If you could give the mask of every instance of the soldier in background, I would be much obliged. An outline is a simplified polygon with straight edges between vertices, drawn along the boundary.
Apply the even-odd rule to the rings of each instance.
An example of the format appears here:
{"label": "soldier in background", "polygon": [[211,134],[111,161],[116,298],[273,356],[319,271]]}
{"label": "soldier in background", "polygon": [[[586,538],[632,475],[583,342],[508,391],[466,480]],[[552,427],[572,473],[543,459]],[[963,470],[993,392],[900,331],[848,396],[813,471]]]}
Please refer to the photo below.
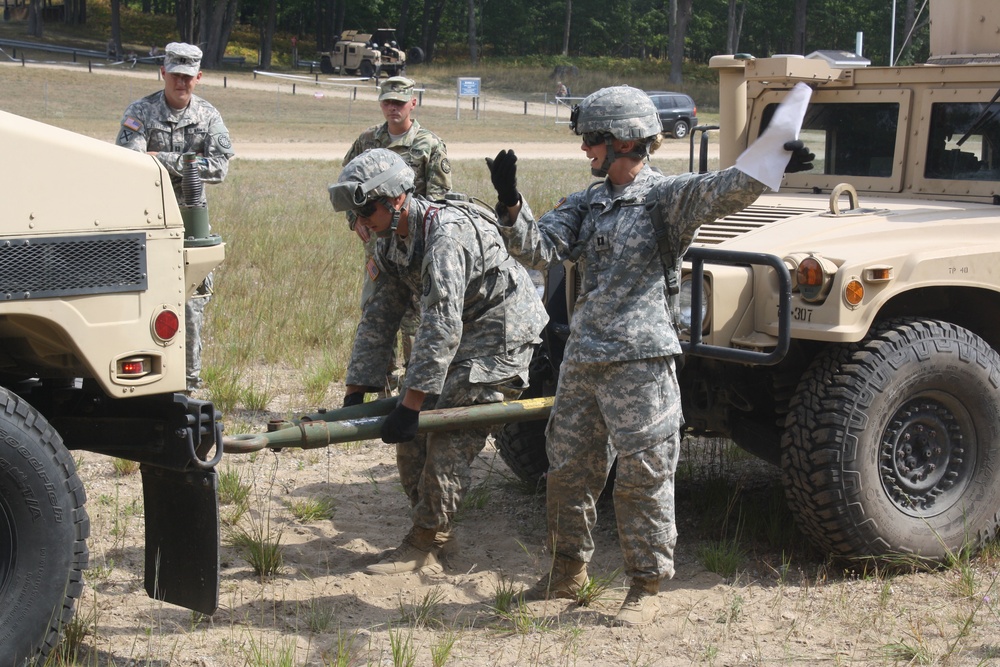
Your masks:
{"label": "soldier in background", "polygon": [[[675,360],[681,353],[672,299],[682,257],[700,225],[745,208],[762,194],[766,186],[734,167],[713,173],[666,176],[651,168],[645,160],[661,143],[661,126],[655,106],[644,92],[624,85],[599,90],[583,100],[571,113],[570,128],[582,138],[581,148],[590,160],[592,175],[602,178],[584,191],[574,193],[536,221],[516,188],[516,155],[506,150],[487,162],[498,197],[500,227],[511,253],[527,266],[539,269],[567,259],[576,261],[582,281],[559,374],[554,406],[547,428],[546,450],[550,465],[546,479],[548,542],[554,553],[551,570],[523,595],[526,600],[576,597],[588,582],[587,565],[595,549],[591,531],[597,520],[596,503],[617,457],[614,501],[618,532],[630,588],[614,621],[615,625],[649,625],[661,609],[657,597],[662,580],[674,577],[674,548],[677,536],[674,512],[674,481],[683,423]],[[803,170],[812,156],[801,143],[782,152],[789,172]],[[667,247],[657,245],[660,230]]]}
{"label": "soldier in background", "polygon": [[395,444],[401,485],[410,500],[412,525],[402,544],[379,562],[366,567],[369,574],[443,571],[437,555],[453,536],[453,517],[471,482],[470,465],[485,445],[489,427],[416,435],[420,410],[490,403],[516,399],[528,383],[528,365],[548,317],[525,269],[509,255],[495,224],[452,202],[431,202],[414,194],[415,173],[398,155],[387,149],[372,149],[351,160],[328,191],[335,211],[353,211],[356,226],[362,226],[377,238],[367,272],[372,283],[370,297],[365,301],[346,375],[345,407],[357,404],[382,381],[401,319],[415,297],[422,313],[398,404],[385,420],[381,432],[382,441]]}
{"label": "soldier in background", "polygon": [[[201,65],[202,52],[198,47],[184,43],[171,43],[166,46],[161,71],[165,88],[134,102],[125,111],[116,141],[118,145],[155,156],[168,171],[177,200],[182,203],[183,154],[192,152],[198,155],[198,171],[204,183],[221,183],[227,175],[229,161],[234,155],[229,133],[219,112],[209,103],[192,92],[202,78]],[[209,275],[186,305],[186,358],[187,392],[196,391],[201,381],[201,334],[205,308],[212,295],[212,274]],[[207,204],[203,190],[201,205]]]}
{"label": "soldier in background", "polygon": [[[415,82],[405,77],[398,76],[389,78],[381,84],[378,100],[386,122],[367,128],[355,141],[343,160],[344,166],[364,151],[375,148],[385,148],[399,155],[414,172],[414,193],[431,200],[442,200],[452,187],[451,170],[445,143],[435,134],[422,126],[411,115],[416,105]],[[395,353],[387,368],[385,381],[379,393],[387,393],[396,382],[395,372],[404,368],[408,362],[417,325],[420,317],[416,298],[402,320],[400,328],[402,343],[402,364]],[[363,225],[356,225],[352,213],[348,212],[348,223],[365,244],[365,264],[374,255],[374,240]],[[362,306],[369,295],[367,291],[362,291]]]}

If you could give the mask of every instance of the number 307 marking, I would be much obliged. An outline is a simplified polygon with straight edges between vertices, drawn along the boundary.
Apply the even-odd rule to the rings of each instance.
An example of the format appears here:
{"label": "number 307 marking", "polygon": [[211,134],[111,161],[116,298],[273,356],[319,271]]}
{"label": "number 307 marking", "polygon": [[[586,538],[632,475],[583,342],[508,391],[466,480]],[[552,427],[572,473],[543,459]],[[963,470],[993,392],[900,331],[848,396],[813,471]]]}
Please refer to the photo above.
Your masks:
{"label": "number 307 marking", "polygon": [[797,321],[806,322],[810,322],[813,313],[812,309],[797,307],[792,309],[792,319]]}

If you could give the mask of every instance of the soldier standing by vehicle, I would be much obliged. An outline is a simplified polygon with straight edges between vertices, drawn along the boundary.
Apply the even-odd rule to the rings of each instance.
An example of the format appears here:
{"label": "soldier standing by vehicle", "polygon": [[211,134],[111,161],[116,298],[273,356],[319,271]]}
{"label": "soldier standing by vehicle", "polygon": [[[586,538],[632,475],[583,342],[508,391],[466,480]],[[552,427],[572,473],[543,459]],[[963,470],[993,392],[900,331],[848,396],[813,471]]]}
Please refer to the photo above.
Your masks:
{"label": "soldier standing by vehicle", "polygon": [[[155,156],[169,173],[178,202],[184,202],[181,189],[184,154],[193,152],[199,156],[197,163],[199,175],[204,183],[221,183],[227,175],[229,159],[234,155],[229,132],[216,108],[192,92],[202,77],[200,66],[203,52],[194,45],[173,42],[166,46],[161,72],[164,82],[164,89],[134,102],[126,109],[116,141],[118,145]],[[187,392],[196,391],[201,381],[201,334],[205,308],[212,295],[212,274],[209,275],[186,305],[186,338]],[[203,190],[201,205],[206,204]]]}
{"label": "soldier standing by vehicle", "polygon": [[489,428],[416,435],[420,409],[457,407],[515,399],[527,385],[529,363],[547,317],[527,271],[508,254],[496,225],[467,208],[414,196],[414,172],[398,155],[387,149],[372,149],[351,160],[328,191],[335,211],[353,211],[356,225],[377,236],[374,255],[369,261],[370,297],[365,301],[347,372],[344,406],[356,405],[383,380],[399,324],[415,296],[422,312],[400,400],[381,428],[382,441],[397,444],[397,465],[402,485],[410,501],[413,526],[398,548],[366,570],[373,574],[443,571],[436,555],[452,536],[452,518],[471,482],[470,465],[485,444]]}
{"label": "soldier standing by vehicle", "polygon": [[[590,531],[596,522],[596,503],[617,455],[614,499],[619,533],[630,589],[614,623],[621,625],[646,625],[659,613],[659,582],[674,575],[673,553],[676,540],[673,482],[681,438],[682,414],[674,360],[681,352],[670,294],[675,294],[681,258],[700,225],[748,206],[763,192],[766,186],[735,168],[713,173],[667,177],[644,162],[661,143],[661,127],[656,108],[645,93],[626,85],[597,90],[572,111],[570,127],[581,138],[593,175],[605,179],[569,197],[537,221],[516,188],[516,155],[506,150],[487,162],[498,197],[501,229],[511,253],[530,268],[542,268],[556,261],[575,260],[583,282],[574,309],[547,434],[546,450],[550,465],[547,477],[548,543],[555,553],[550,571],[523,595],[528,600],[575,596],[587,583],[586,566],[595,550]],[[796,148],[786,171],[799,171],[811,157],[799,141],[784,148]]]}
{"label": "soldier standing by vehicle", "polygon": [[[452,187],[451,168],[445,143],[436,135],[410,116],[417,103],[414,92],[415,82],[405,77],[398,76],[387,79],[380,87],[379,103],[386,122],[368,128],[357,138],[344,158],[344,166],[364,151],[375,148],[385,148],[399,155],[415,174],[414,193],[432,200],[442,200]],[[400,333],[402,340],[402,364],[397,363],[395,354],[387,367],[386,378],[380,391],[387,391],[394,382],[394,371],[397,366],[404,369],[408,362],[419,317],[416,298],[401,322]],[[349,224],[365,244],[365,263],[374,255],[375,242],[364,225],[356,225],[350,210],[347,215]],[[362,304],[370,294],[362,292]]]}

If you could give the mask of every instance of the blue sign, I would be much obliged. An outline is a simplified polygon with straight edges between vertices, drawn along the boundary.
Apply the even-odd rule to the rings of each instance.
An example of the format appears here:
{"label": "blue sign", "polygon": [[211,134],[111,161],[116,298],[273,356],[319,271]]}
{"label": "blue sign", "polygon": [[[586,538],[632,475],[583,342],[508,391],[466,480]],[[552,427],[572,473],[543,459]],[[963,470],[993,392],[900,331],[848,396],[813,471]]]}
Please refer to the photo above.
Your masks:
{"label": "blue sign", "polygon": [[458,77],[458,95],[462,97],[480,97],[480,78],[476,77]]}

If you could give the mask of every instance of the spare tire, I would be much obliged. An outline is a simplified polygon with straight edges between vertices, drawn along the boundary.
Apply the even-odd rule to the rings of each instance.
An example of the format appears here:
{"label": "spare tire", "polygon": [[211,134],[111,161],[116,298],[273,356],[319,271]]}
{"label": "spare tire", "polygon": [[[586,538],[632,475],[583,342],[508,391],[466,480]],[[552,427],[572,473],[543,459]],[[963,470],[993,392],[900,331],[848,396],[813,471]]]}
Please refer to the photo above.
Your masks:
{"label": "spare tire", "polygon": [[64,627],[73,617],[75,604],[83,589],[82,573],[90,561],[85,538],[89,537],[89,519],[84,507],[85,493],[73,460],[59,435],[39,413],[21,398],[0,387],[0,429],[5,433],[0,442],[0,653],[6,665],[40,664],[59,642]]}
{"label": "spare tire", "polygon": [[424,54],[423,50],[419,47],[412,47],[406,51],[407,59],[407,64],[419,64],[423,62],[424,58]]}

